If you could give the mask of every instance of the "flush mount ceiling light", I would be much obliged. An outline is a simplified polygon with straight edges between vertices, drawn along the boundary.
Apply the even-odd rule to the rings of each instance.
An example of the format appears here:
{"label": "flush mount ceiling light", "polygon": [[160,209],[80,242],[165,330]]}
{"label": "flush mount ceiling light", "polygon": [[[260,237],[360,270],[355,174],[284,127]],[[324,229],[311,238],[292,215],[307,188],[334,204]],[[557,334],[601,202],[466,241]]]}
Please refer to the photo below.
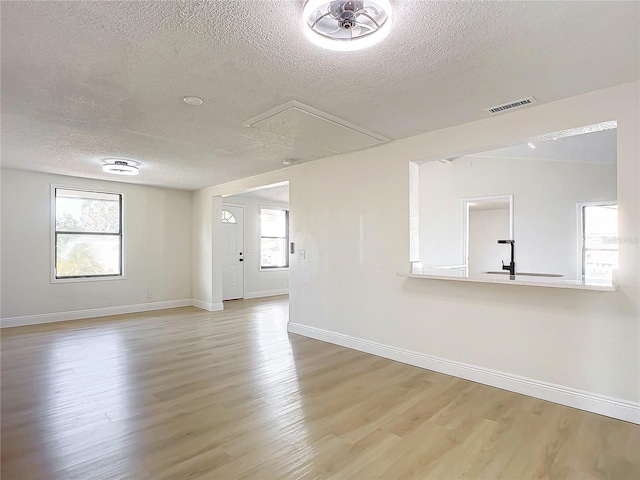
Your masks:
{"label": "flush mount ceiling light", "polygon": [[323,48],[340,51],[351,51],[366,48],[379,42],[387,36],[391,27],[391,6],[388,0],[307,0],[303,12],[303,27],[307,38],[315,44]]}
{"label": "flush mount ceiling light", "polygon": [[103,172],[119,175],[136,175],[140,172],[137,167],[132,164],[135,162],[126,161],[122,160],[108,159],[107,162],[103,164]]}
{"label": "flush mount ceiling light", "polygon": [[201,98],[193,96],[185,96],[183,99],[184,102],[190,105],[197,106],[201,105],[203,104],[203,100]]}

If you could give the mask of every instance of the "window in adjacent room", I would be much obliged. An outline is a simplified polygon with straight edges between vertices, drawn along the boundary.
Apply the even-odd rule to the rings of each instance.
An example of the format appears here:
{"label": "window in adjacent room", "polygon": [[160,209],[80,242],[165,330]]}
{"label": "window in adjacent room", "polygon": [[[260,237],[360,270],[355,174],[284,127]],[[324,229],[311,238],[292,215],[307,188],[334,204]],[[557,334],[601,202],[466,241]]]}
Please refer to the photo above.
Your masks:
{"label": "window in adjacent room", "polygon": [[605,203],[593,203],[581,205],[582,275],[586,278],[608,280],[612,279],[612,271],[618,268],[618,211],[617,204],[612,202]]}
{"label": "window in adjacent room", "polygon": [[55,220],[53,236],[54,268],[53,280],[78,279],[91,279],[123,277],[123,194],[54,187],[52,192]]}
{"label": "window in adjacent room", "polygon": [[261,269],[285,268],[289,266],[288,245],[289,212],[285,209],[267,208],[262,207],[260,210],[261,232]]}

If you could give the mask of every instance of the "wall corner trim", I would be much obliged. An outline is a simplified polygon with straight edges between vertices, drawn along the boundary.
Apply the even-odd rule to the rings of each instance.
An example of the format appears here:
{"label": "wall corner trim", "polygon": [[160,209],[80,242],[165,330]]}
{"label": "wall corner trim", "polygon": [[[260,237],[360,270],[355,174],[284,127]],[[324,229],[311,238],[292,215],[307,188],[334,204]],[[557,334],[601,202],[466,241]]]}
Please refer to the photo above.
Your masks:
{"label": "wall corner trim", "polygon": [[209,304],[193,299],[183,299],[179,300],[175,300],[128,305],[115,306],[109,307],[52,313],[31,315],[15,317],[8,317],[0,319],[0,328],[4,328],[33,325],[86,319],[105,316],[135,313],[189,306],[194,306],[210,311],[216,311],[223,310],[223,303]]}
{"label": "wall corner trim", "polygon": [[214,303],[210,303],[195,299],[193,299],[191,305],[204,310],[213,312],[218,311],[222,311],[224,307],[222,302]]}
{"label": "wall corner trim", "polygon": [[629,422],[640,424],[640,403],[609,397],[564,386],[545,382],[436,357],[317,328],[290,322],[287,328],[288,332],[327,342],[407,364],[510,391]]}

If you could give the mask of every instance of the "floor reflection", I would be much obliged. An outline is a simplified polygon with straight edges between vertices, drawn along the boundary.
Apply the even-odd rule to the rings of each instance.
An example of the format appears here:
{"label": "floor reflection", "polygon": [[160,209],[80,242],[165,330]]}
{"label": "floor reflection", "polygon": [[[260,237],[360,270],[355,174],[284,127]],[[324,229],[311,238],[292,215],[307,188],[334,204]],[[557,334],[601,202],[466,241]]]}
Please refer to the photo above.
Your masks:
{"label": "floor reflection", "polygon": [[119,331],[111,328],[99,328],[80,330],[56,336],[48,346],[48,358],[45,364],[49,370],[42,391],[44,415],[38,420],[46,441],[44,445],[48,457],[60,470],[69,468],[76,464],[88,461],[95,457],[98,450],[104,453],[116,451],[126,446],[122,443],[123,436],[118,435],[113,419],[130,417],[135,388],[130,382],[128,353]]}
{"label": "floor reflection", "polygon": [[313,456],[314,448],[310,440],[310,433],[305,417],[305,403],[298,376],[295,359],[287,331],[288,313],[288,304],[282,305],[277,309],[271,309],[268,315],[256,314],[252,320],[253,331],[249,338],[251,343],[250,353],[254,364],[254,373],[252,377],[252,386],[256,395],[264,404],[259,410],[264,413],[264,421],[270,435],[277,432],[279,440],[284,441],[295,447],[300,452]]}

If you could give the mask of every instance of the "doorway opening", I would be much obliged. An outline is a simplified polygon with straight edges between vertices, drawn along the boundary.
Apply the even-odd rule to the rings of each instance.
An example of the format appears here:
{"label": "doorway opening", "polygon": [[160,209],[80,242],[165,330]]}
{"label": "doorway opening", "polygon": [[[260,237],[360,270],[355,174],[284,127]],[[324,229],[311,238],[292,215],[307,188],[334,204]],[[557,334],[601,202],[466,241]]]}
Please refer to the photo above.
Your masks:
{"label": "doorway opening", "polygon": [[[222,300],[258,298],[289,294],[289,182],[282,182],[274,185],[267,185],[222,197],[222,238],[224,247],[222,267]],[[242,210],[242,224],[224,224],[224,215],[235,214],[234,208]]]}
{"label": "doorway opening", "polygon": [[498,195],[496,196],[477,197],[463,199],[463,257],[466,269],[469,275],[498,270],[501,268],[501,261],[505,258],[505,249],[496,242],[501,239],[513,239],[513,195]]}

